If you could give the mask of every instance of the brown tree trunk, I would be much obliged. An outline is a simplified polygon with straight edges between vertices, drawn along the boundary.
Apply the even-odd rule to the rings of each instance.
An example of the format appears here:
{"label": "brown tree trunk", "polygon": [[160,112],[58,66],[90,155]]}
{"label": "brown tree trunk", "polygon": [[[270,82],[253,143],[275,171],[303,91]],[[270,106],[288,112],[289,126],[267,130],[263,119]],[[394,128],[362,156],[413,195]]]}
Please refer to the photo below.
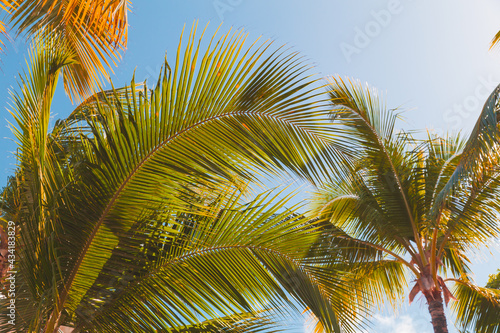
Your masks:
{"label": "brown tree trunk", "polygon": [[429,312],[431,316],[433,328],[434,328],[434,333],[448,333],[446,318],[444,311],[443,298],[442,300],[441,291],[436,291],[427,293],[425,296],[427,300]]}

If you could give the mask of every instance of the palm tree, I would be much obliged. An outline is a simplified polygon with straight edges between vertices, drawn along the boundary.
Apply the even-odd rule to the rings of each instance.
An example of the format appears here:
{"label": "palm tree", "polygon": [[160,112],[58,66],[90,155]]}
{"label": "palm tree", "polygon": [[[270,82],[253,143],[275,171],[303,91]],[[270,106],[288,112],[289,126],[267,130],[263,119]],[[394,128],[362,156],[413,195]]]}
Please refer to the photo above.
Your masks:
{"label": "palm tree", "polygon": [[[454,299],[452,307],[457,316],[457,325],[465,328],[475,324],[477,332],[500,333],[500,298],[497,290],[475,286],[470,278],[469,255],[492,239],[500,235],[498,220],[500,206],[498,198],[500,182],[498,132],[498,99],[500,88],[496,89],[489,98],[470,137],[466,141],[459,136],[436,137],[429,134],[426,140],[415,140],[410,133],[395,131],[394,127],[399,114],[396,110],[387,110],[375,90],[356,82],[333,78],[328,88],[331,98],[334,129],[345,146],[356,152],[347,177],[330,173],[331,180],[319,188],[313,199],[317,214],[324,220],[323,240],[317,244],[323,259],[329,248],[343,247],[345,260],[340,261],[337,256],[319,263],[325,269],[349,269],[355,275],[350,282],[355,290],[365,290],[361,295],[366,303],[379,304],[386,300],[397,306],[410,284],[409,303],[420,293],[425,297],[435,333],[448,332],[444,305]],[[468,306],[477,298],[482,299],[480,308]],[[448,287],[450,283],[455,284],[453,293]]]}
{"label": "palm tree", "polygon": [[[205,54],[201,53],[194,26],[183,52],[180,44],[174,66],[167,62],[156,86],[151,90],[132,81],[131,86],[95,94],[77,107],[67,119],[58,122],[50,129],[51,104],[59,73],[78,60],[67,49],[55,47],[56,40],[51,34],[42,36],[32,49],[30,70],[21,77],[19,92],[13,94],[12,111],[15,121],[14,130],[19,146],[17,152],[18,168],[5,189],[2,201],[2,221],[14,221],[16,228],[16,302],[18,331],[54,332],[60,329],[82,332],[150,331],[197,332],[224,327],[229,331],[244,331],[249,327],[268,327],[268,309],[286,313],[284,306],[301,305],[319,317],[328,332],[340,332],[339,322],[347,329],[351,328],[350,315],[356,306],[340,301],[348,298],[350,291],[343,288],[342,277],[317,275],[315,267],[302,261],[310,246],[318,237],[318,230],[310,220],[285,208],[286,201],[265,194],[252,200],[244,200],[248,181],[255,180],[257,174],[285,174],[290,170],[312,182],[327,172],[326,166],[341,163],[343,151],[332,141],[333,135],[324,129],[328,114],[314,79],[295,53],[280,49],[271,52],[269,41],[244,48],[246,36],[241,32],[228,33],[217,39],[213,37]],[[12,328],[4,321],[0,326],[3,331]],[[8,300],[0,300],[5,310]]]}
{"label": "palm tree", "polygon": [[[109,77],[108,71],[119,60],[121,51],[125,50],[127,43],[128,20],[127,15],[131,5],[130,0],[68,0],[46,1],[11,0],[0,0],[0,7],[8,13],[9,23],[17,34],[23,34],[36,40],[39,34],[52,34],[54,38],[58,38],[58,47],[65,48],[71,53],[74,61],[61,68],[63,76],[65,90],[72,100],[81,101],[82,97],[89,96],[100,89],[103,77],[107,81]],[[6,26],[0,21],[0,33],[6,34]]]}

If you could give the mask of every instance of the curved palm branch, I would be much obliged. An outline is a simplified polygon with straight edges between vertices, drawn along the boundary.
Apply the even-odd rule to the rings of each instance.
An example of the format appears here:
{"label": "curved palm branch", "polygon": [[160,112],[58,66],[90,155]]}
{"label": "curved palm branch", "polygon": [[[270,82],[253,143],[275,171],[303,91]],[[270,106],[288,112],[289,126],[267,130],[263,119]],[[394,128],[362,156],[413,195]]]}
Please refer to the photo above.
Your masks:
{"label": "curved palm branch", "polygon": [[[91,162],[84,182],[100,188],[101,193],[109,193],[105,205],[97,201],[95,222],[89,224],[88,238],[70,275],[61,299],[65,299],[73,285],[91,285],[103,264],[96,265],[94,251],[103,252],[92,244],[100,244],[99,235],[106,237],[108,219],[126,209],[128,217],[120,222],[122,228],[128,229],[146,206],[157,206],[167,200],[174,200],[179,190],[201,180],[210,188],[239,177],[249,178],[249,171],[258,171],[262,165],[275,165],[275,169],[286,167],[297,169],[305,177],[313,179],[323,165],[319,164],[305,168],[301,163],[328,144],[328,134],[317,130],[304,115],[312,115],[310,97],[314,91],[305,89],[310,83],[301,80],[305,68],[294,60],[293,54],[278,62],[273,54],[252,71],[264,49],[252,54],[247,52],[237,61],[237,54],[242,51],[244,36],[240,33],[221,37],[216,48],[204,54],[197,78],[194,68],[198,54],[197,48],[193,53],[194,33],[190,37],[182,65],[178,57],[173,73],[166,67],[162,80],[149,97],[147,91],[137,92],[133,83],[126,105],[117,99],[105,109],[98,105],[96,117],[91,115],[88,121],[93,132],[86,148],[86,160]],[[318,161],[322,163],[324,158],[333,164],[340,154],[331,147]],[[92,270],[86,260],[93,260]],[[72,241],[82,243],[80,236]],[[145,196],[136,197],[141,191]]]}
{"label": "curved palm branch", "polygon": [[[57,73],[75,58],[71,53],[55,61],[38,48],[32,67],[41,72],[23,84],[14,104],[21,163],[9,193],[17,193],[20,199],[6,198],[11,203],[6,213],[18,221],[23,247],[22,258],[23,271],[34,273],[26,277],[28,299],[38,304],[37,314],[26,323],[29,330],[54,331],[60,324],[105,325],[106,321],[94,322],[89,316],[89,310],[112,311],[106,308],[118,294],[127,297],[126,289],[134,292],[132,280],[140,277],[156,286],[159,279],[173,278],[165,276],[155,242],[180,253],[189,250],[174,242],[181,236],[187,242],[195,229],[189,226],[193,218],[211,214],[210,203],[223,200],[226,187],[240,187],[259,173],[277,173],[292,169],[303,177],[315,181],[325,172],[327,165],[336,165],[343,159],[342,152],[332,142],[333,135],[322,126],[329,120],[314,80],[294,53],[283,51],[269,52],[270,43],[264,43],[255,50],[244,49],[245,36],[240,32],[227,34],[213,41],[199,62],[200,42],[196,43],[193,28],[183,55],[180,45],[173,70],[168,63],[154,90],[139,89],[134,82],[127,88],[99,94],[79,106],[67,121],[59,122],[52,132],[48,131],[51,95],[56,83]],[[331,310],[328,297],[299,263],[300,250],[291,251],[296,261],[254,250],[228,248],[229,254],[207,251],[208,257],[187,256],[185,260],[205,269],[204,260],[221,261],[220,273],[232,275],[225,260],[236,263],[246,259],[250,267],[262,267],[256,271],[269,284],[266,290],[254,283],[256,294],[234,288],[238,281],[214,279],[212,283],[221,294],[207,284],[201,296],[192,291],[186,296],[201,301],[191,308],[184,305],[186,299],[173,290],[168,294],[177,310],[168,312],[163,301],[155,297],[150,301],[157,306],[130,315],[154,319],[146,310],[163,312],[164,317],[149,325],[198,324],[198,316],[240,313],[252,309],[259,297],[272,296],[273,287],[281,286],[296,299],[301,298],[318,316],[327,318],[324,325],[337,332],[339,319],[349,326],[349,321]],[[279,274],[295,274],[305,289],[293,289],[288,281],[275,276]],[[194,274],[184,268],[182,259],[174,267],[181,274]],[[140,331],[143,322],[127,322]],[[314,237],[312,232],[300,240],[307,243]],[[147,271],[158,269],[158,275],[147,277]],[[235,230],[224,228],[223,237]],[[246,221],[242,213],[239,222]]]}
{"label": "curved palm branch", "polygon": [[[399,240],[400,245],[404,247],[411,253],[415,251],[407,239],[415,241],[419,253],[422,253],[419,237],[419,225],[413,211],[415,203],[411,201],[412,197],[407,191],[409,187],[407,183],[411,181],[409,168],[404,168],[413,164],[414,154],[405,152],[407,140],[404,135],[396,135],[393,130],[398,114],[395,110],[386,110],[376,90],[352,81],[345,82],[340,78],[333,78],[327,88],[329,92],[333,109],[332,118],[336,122],[339,134],[345,140],[344,144],[350,146],[355,150],[364,152],[363,158],[359,159],[355,168],[363,168],[364,175],[362,179],[352,180],[352,184],[357,183],[360,191],[364,186],[376,206],[380,204],[380,200],[387,200],[384,214],[393,216],[386,216],[386,220],[393,224],[405,237]],[[374,196],[377,192],[381,193]]]}
{"label": "curved palm branch", "polygon": [[282,332],[284,329],[277,328],[284,325],[275,321],[272,315],[269,315],[268,311],[264,311],[263,313],[253,314],[255,313],[247,313],[239,314],[236,316],[232,316],[205,321],[198,325],[194,325],[189,327],[174,329],[171,331],[178,333],[215,333],[219,332],[230,333],[263,332],[267,333]]}
{"label": "curved palm branch", "polygon": [[[474,179],[479,174],[486,168],[491,168],[495,163],[498,158],[498,143],[499,137],[498,122],[499,118],[498,113],[498,105],[500,90],[500,84],[491,94],[486,101],[478,120],[463,149],[460,160],[453,173],[443,188],[437,193],[435,201],[431,211],[432,219],[439,225],[439,216],[451,193],[460,186],[463,181],[468,178]],[[483,163],[476,163],[479,159]]]}
{"label": "curved palm branch", "polygon": [[453,308],[457,316],[457,324],[464,330],[471,329],[475,332],[482,333],[496,333],[500,332],[500,291],[495,289],[487,288],[482,288],[465,281],[456,281],[454,293],[457,297],[458,301],[453,304]]}
{"label": "curved palm branch", "polygon": [[[194,230],[186,230],[186,224],[174,239],[165,241],[163,249],[144,275],[134,279],[120,291],[113,291],[114,296],[107,305],[93,300],[86,308],[80,308],[79,313],[91,313],[92,317],[80,323],[85,331],[108,332],[118,328],[140,332],[145,330],[164,329],[197,323],[197,316],[217,318],[239,312],[261,310],[263,300],[268,300],[270,308],[280,309],[289,302],[281,287],[300,303],[331,314],[330,320],[336,321],[335,314],[330,309],[327,299],[315,290],[321,291],[321,287],[312,282],[317,278],[299,262],[310,241],[306,238],[317,237],[303,216],[290,217],[289,212],[277,213],[284,201],[272,205],[268,194],[259,197],[249,204],[239,205],[237,196],[222,207],[217,207],[213,216],[190,217]],[[92,289],[86,297],[95,300]],[[98,311],[85,311],[94,306]],[[299,238],[303,245],[297,246]],[[108,299],[101,294],[100,299]]]}

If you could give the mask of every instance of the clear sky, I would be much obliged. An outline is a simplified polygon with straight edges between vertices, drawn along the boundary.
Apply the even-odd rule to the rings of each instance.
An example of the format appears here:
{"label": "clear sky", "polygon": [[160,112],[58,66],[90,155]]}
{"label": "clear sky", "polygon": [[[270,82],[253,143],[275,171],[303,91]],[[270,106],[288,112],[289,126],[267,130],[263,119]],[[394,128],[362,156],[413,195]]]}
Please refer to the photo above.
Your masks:
{"label": "clear sky", "polygon": [[[250,33],[250,41],[260,36],[275,39],[278,44],[287,44],[307,57],[322,76],[338,74],[366,81],[387,94],[388,106],[405,108],[406,122],[399,125],[406,130],[430,128],[440,133],[448,131],[461,131],[468,133],[474,124],[486,97],[500,81],[500,50],[489,52],[489,42],[500,28],[500,2],[492,0],[439,0],[354,0],[348,1],[306,0],[151,0],[143,1],[135,0],[129,17],[130,24],[128,49],[112,77],[115,87],[129,83],[135,68],[137,81],[149,78],[154,81],[157,77],[166,51],[169,59],[173,60],[181,31],[184,24],[189,28],[194,20],[199,20],[199,26],[203,27],[210,22],[208,30],[210,36],[222,22],[222,31],[227,31],[230,27],[243,28]],[[8,175],[12,174],[15,162],[11,152],[16,148],[8,124],[12,119],[6,110],[8,106],[8,88],[16,86],[15,76],[25,68],[26,47],[21,39],[7,46],[6,54],[1,55],[0,90],[0,101],[2,108],[0,122],[0,186],[4,186]],[[425,303],[421,299],[410,307],[406,306],[396,315],[386,310],[379,313],[373,318],[374,332],[421,333],[431,332],[430,318],[425,310]],[[485,253],[475,259],[476,281],[483,286],[488,276],[500,266],[500,260]],[[60,88],[54,102],[55,119],[68,115],[73,108]],[[500,259],[498,249],[492,251]]]}

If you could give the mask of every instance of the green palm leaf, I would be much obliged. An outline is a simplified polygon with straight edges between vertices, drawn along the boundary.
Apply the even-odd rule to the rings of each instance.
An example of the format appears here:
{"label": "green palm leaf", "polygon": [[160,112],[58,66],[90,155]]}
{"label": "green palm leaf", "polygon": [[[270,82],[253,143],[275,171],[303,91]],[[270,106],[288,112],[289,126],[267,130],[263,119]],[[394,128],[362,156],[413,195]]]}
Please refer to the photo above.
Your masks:
{"label": "green palm leaf", "polygon": [[[438,193],[431,211],[431,218],[439,224],[437,217],[440,213],[447,202],[449,197],[461,184],[467,178],[474,178],[484,171],[485,168],[491,168],[498,159],[498,141],[499,137],[498,126],[498,96],[500,92],[500,85],[491,94],[486,101],[478,120],[463,149],[460,160],[456,168],[444,187]],[[483,163],[476,163],[479,159]]]}
{"label": "green palm leaf", "polygon": [[257,332],[271,333],[284,331],[284,328],[278,328],[280,323],[274,321],[267,311],[262,312],[257,315],[249,313],[210,320],[205,321],[200,324],[184,328],[173,329],[172,332],[181,333],[214,333],[219,332],[234,333]]}
{"label": "green palm leaf", "polygon": [[[399,230],[397,234],[405,236],[399,239],[398,243],[409,251],[414,251],[408,239],[415,241],[419,252],[423,252],[418,241],[419,221],[413,212],[417,204],[408,189],[412,187],[407,183],[412,181],[410,167],[414,164],[415,154],[408,150],[406,135],[396,135],[393,130],[398,114],[395,110],[387,110],[378,95],[377,91],[369,87],[364,87],[359,83],[350,81],[346,82],[340,78],[333,78],[328,87],[332,106],[332,118],[337,124],[339,135],[344,144],[357,151],[358,159],[354,166],[354,170],[358,170],[364,175],[360,178],[350,180],[351,195],[371,196],[373,212],[378,211],[380,218],[376,219],[365,219],[365,221],[378,221],[382,218]],[[386,216],[380,215],[382,206]],[[354,192],[362,191],[363,187],[364,194]],[[357,189],[351,189],[356,184]],[[373,224],[369,229],[373,229]]]}
{"label": "green palm leaf", "polygon": [[[174,236],[170,230],[161,231],[162,243],[155,242],[156,258],[150,260],[147,270],[116,279],[111,283],[114,271],[104,268],[95,284],[99,286],[104,283],[109,286],[109,296],[103,294],[102,287],[89,290],[77,311],[80,317],[82,328],[88,331],[108,332],[118,329],[137,331],[167,329],[184,325],[199,325],[198,316],[208,320],[248,311],[261,311],[265,299],[271,308],[281,309],[285,306],[292,306],[286,294],[293,296],[301,305],[310,307],[325,320],[325,326],[337,322],[328,297],[322,291],[322,286],[314,282],[323,280],[301,264],[301,259],[308,250],[308,245],[318,236],[309,222],[301,216],[291,216],[289,211],[278,212],[285,202],[267,194],[258,196],[252,203],[240,205],[241,193],[227,202],[224,195],[214,209],[213,214],[191,215]],[[140,263],[140,258],[148,252],[135,254],[135,264]],[[339,326],[331,328],[330,332],[339,332]]]}
{"label": "green palm leaf", "polygon": [[457,315],[457,324],[464,330],[471,329],[475,332],[482,333],[496,333],[500,332],[500,293],[497,289],[482,288],[465,281],[457,281],[454,292],[458,300],[452,307],[455,311]]}
{"label": "green palm leaf", "polygon": [[[178,279],[163,268],[169,262],[178,275],[187,277],[194,272],[173,259],[177,255],[194,251],[204,230],[190,224],[204,217],[213,219],[214,207],[231,201],[226,197],[228,187],[244,189],[247,181],[261,174],[283,174],[292,170],[304,178],[317,182],[328,167],[341,163],[344,152],[332,142],[333,135],[326,128],[328,116],[315,82],[296,54],[285,51],[270,52],[268,41],[253,50],[244,48],[245,35],[240,32],[227,34],[212,42],[199,61],[200,41],[196,42],[194,27],[183,54],[180,46],[173,70],[166,62],[164,72],[153,90],[135,85],[98,94],[81,104],[67,120],[58,122],[50,134],[48,128],[51,97],[58,71],[74,59],[71,53],[52,60],[41,44],[34,50],[33,65],[37,72],[33,79],[23,81],[22,93],[14,96],[14,113],[17,121],[16,132],[21,147],[19,156],[21,166],[6,193],[6,218],[17,217],[23,245],[22,270],[34,273],[27,276],[27,298],[37,304],[37,315],[28,319],[22,329],[54,331],[59,324],[74,325],[130,325],[137,330],[199,324],[198,316],[203,315],[208,319],[256,310],[263,298],[275,305],[292,304],[287,300],[286,293],[334,322],[324,325],[338,331],[336,313],[329,306],[329,299],[301,264],[300,257],[316,236],[310,229],[301,233],[296,227],[281,230],[295,243],[286,243],[289,248],[274,247],[273,255],[262,249],[238,247],[244,239],[235,239],[226,252],[208,251],[206,256],[189,256],[185,259],[199,270],[206,269],[209,262],[221,264],[209,283],[203,283],[194,275],[183,283],[194,283],[184,296],[164,285],[164,291],[172,310],[165,309],[165,300],[152,293],[149,304],[121,319],[113,314],[111,322],[93,320],[98,317],[93,311],[114,311],[109,306],[129,296],[142,300],[144,295],[134,292],[155,291],[159,281],[172,284]],[[242,223],[240,232],[256,243],[278,241],[270,223],[273,213],[261,211],[263,227],[251,231],[243,222],[252,222],[239,210],[238,223]],[[271,273],[272,269],[299,276],[307,287],[299,292]],[[255,274],[247,279],[249,290],[232,274],[231,267],[243,261]],[[235,236],[234,224],[228,223],[215,234],[219,241]],[[146,282],[136,291],[132,282],[138,278]],[[171,256],[159,255],[159,245]],[[286,260],[280,256],[280,250],[292,257]],[[33,311],[27,307],[18,311],[29,314]],[[348,320],[339,315],[340,321],[349,326]],[[163,313],[158,320],[151,311]],[[261,286],[251,278],[268,284]],[[156,276],[147,273],[159,270]],[[20,199],[11,197],[16,192]]]}

